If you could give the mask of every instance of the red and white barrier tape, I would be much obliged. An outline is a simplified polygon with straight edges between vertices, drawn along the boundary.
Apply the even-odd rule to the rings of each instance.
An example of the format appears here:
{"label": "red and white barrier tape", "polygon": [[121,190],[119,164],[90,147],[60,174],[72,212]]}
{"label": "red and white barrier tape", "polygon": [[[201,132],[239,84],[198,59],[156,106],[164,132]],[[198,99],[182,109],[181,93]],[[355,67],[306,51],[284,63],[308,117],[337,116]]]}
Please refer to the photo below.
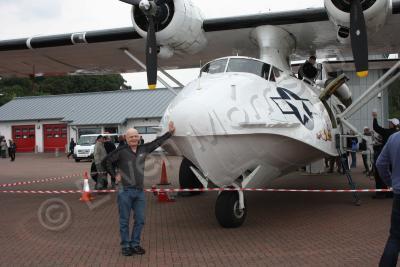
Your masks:
{"label": "red and white barrier tape", "polygon": [[58,177],[46,178],[37,180],[29,181],[18,182],[5,184],[0,184],[0,188],[3,187],[13,187],[22,185],[26,185],[38,183],[42,183],[52,181],[61,180],[74,177],[79,177],[83,175],[81,174],[73,174],[71,175]]}
{"label": "red and white barrier tape", "polygon": [[[366,192],[389,192],[393,190],[389,189],[332,189],[274,189],[252,188],[206,188],[208,189],[201,188],[179,189],[174,188],[172,189],[144,189],[145,192],[157,193],[160,192],[198,192],[221,191],[245,191],[268,192],[305,192],[318,193],[322,192],[327,193],[344,193],[357,192],[361,193]],[[59,194],[82,193],[84,190],[0,190],[0,193],[6,193],[29,194]],[[110,190],[92,190],[91,193],[113,193],[119,190]]]}

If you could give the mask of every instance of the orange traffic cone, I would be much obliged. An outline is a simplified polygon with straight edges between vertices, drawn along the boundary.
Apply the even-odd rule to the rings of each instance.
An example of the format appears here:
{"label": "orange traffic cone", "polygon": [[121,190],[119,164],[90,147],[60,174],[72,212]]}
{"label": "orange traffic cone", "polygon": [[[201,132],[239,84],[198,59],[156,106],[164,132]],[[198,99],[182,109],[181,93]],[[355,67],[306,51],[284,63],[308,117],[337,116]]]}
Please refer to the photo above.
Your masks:
{"label": "orange traffic cone", "polygon": [[83,180],[84,179],[83,191],[81,196],[80,201],[87,202],[89,202],[94,199],[91,195],[90,190],[90,188],[88,178],[88,174],[86,171],[84,174]]}
{"label": "orange traffic cone", "polygon": [[176,200],[169,198],[169,194],[168,196],[167,192],[166,192],[160,191],[162,192],[158,192],[158,201],[161,202],[172,202]]}
{"label": "orange traffic cone", "polygon": [[163,160],[162,167],[160,181],[161,182],[157,185],[170,185],[170,183],[168,181],[167,175],[165,162]]}

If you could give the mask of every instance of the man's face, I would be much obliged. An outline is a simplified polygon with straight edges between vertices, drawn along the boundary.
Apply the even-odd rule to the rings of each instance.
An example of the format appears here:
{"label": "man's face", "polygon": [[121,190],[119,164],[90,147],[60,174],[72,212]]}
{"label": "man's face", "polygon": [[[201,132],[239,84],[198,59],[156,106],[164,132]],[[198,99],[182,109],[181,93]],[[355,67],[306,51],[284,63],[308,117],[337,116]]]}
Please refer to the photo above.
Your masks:
{"label": "man's face", "polygon": [[129,146],[133,147],[137,146],[140,139],[140,136],[136,129],[129,129],[126,133],[126,140]]}
{"label": "man's face", "polygon": [[313,65],[315,65],[316,61],[315,59],[309,59],[309,62]]}

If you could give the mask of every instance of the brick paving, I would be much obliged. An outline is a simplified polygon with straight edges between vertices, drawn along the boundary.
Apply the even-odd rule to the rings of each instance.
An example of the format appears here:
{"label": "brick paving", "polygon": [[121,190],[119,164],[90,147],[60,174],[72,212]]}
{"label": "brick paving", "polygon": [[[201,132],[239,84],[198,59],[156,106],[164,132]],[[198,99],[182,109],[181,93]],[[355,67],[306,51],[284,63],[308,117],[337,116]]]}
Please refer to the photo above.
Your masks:
{"label": "brick paving", "polygon": [[[146,224],[143,232],[142,245],[148,252],[142,256],[124,257],[120,254],[117,204],[115,194],[98,195],[91,204],[78,202],[79,194],[60,195],[0,194],[0,266],[245,266],[377,266],[388,234],[391,199],[372,200],[369,193],[361,194],[362,205],[357,207],[352,202],[351,193],[268,193],[252,192],[247,194],[248,216],[244,225],[236,229],[224,229],[219,226],[214,215],[214,207],[217,193],[211,192],[188,198],[178,197],[175,203],[158,203],[152,194],[147,194]],[[0,159],[0,184],[81,173],[89,169],[90,163],[86,162],[75,163],[63,156],[56,157],[52,154],[18,154],[16,162]],[[283,188],[337,189],[347,188],[346,178],[337,174],[307,175],[296,173],[274,181],[270,187]],[[82,180],[76,177],[59,181],[13,187],[8,189],[56,190],[80,188]],[[66,209],[48,209],[47,213],[52,221],[66,222],[65,228],[51,231],[47,226],[54,226],[51,221],[40,222],[38,214],[46,215],[45,209],[39,209],[44,202],[53,203],[58,200],[65,201],[71,212],[71,219],[66,219]],[[155,156],[146,163],[146,188],[158,182],[160,174],[159,158]],[[353,171],[353,177],[359,188],[373,188],[374,182],[363,175],[361,167]],[[173,158],[167,165],[168,176],[173,188],[177,186],[179,159]]]}

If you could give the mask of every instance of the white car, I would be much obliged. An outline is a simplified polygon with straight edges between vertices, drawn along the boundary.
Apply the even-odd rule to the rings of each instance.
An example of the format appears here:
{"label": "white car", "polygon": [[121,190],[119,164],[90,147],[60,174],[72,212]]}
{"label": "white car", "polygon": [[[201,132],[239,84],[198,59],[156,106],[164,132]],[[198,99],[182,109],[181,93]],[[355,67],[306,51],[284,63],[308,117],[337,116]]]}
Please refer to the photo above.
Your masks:
{"label": "white car", "polygon": [[[81,160],[89,160],[93,159],[94,148],[96,141],[97,138],[100,134],[88,134],[86,135],[81,135],[78,140],[77,144],[74,149],[74,151],[73,158],[74,158],[77,163]],[[101,134],[101,135],[105,137],[107,136],[111,137],[111,141],[118,147],[118,138],[119,134]]]}

